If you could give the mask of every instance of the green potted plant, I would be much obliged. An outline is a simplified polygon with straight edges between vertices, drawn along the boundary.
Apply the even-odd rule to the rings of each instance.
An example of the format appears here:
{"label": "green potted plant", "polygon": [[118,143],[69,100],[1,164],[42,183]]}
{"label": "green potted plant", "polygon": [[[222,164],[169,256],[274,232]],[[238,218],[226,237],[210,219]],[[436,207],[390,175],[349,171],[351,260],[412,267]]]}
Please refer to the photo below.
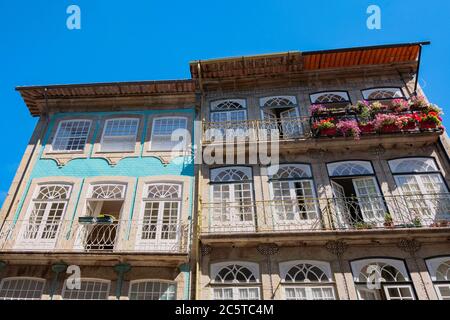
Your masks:
{"label": "green potted plant", "polygon": [[314,122],[313,127],[313,129],[317,130],[321,136],[334,136],[337,134],[337,130],[336,125],[334,122],[334,118],[327,118]]}
{"label": "green potted plant", "polygon": [[422,227],[422,223],[420,217],[415,217],[411,222],[413,227],[419,228]]}
{"label": "green potted plant", "polygon": [[369,223],[362,221],[358,221],[360,222],[355,223],[354,227],[359,230],[372,229],[373,227],[373,225]]}
{"label": "green potted plant", "polygon": [[99,224],[110,224],[114,222],[115,221],[115,217],[111,215],[103,214],[101,215],[99,215],[96,219],[96,223]]}
{"label": "green potted plant", "polygon": [[384,226],[387,227],[393,227],[394,225],[392,215],[391,217],[390,213],[386,213],[384,217]]}

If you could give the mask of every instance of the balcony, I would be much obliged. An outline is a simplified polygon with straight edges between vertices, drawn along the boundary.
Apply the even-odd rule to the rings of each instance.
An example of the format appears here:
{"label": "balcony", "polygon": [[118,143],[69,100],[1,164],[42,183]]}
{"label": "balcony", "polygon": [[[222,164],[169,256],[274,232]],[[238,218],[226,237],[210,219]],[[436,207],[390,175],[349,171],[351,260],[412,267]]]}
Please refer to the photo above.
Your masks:
{"label": "balcony", "polygon": [[319,138],[323,141],[330,141],[330,138],[343,137],[353,137],[356,141],[361,137],[377,138],[384,135],[427,134],[434,133],[439,136],[443,131],[440,117],[441,111],[438,107],[422,102],[408,102],[404,100],[398,99],[380,102],[376,101],[370,104],[366,102],[359,102],[355,106],[350,105],[337,108],[332,108],[316,105],[311,107],[311,117],[276,118],[253,120],[210,122],[204,121],[202,128],[202,140],[204,145],[213,144],[276,141],[297,141],[298,139],[307,140],[311,138]]}
{"label": "balcony", "polygon": [[77,221],[46,222],[40,221],[31,222],[22,220],[13,221],[6,220],[0,230],[0,251],[28,252],[93,253],[102,253],[106,254],[123,253],[170,254],[187,254],[189,224],[169,224],[164,221],[117,221],[110,223],[81,223]]}
{"label": "balcony", "polygon": [[422,228],[441,228],[450,227],[450,194],[432,194],[428,195],[394,196],[372,196],[353,198],[299,198],[295,200],[257,202],[253,204],[223,203],[206,203],[202,204],[200,231],[202,235],[213,234],[247,234],[270,233],[295,233],[325,231],[369,230],[415,229]]}

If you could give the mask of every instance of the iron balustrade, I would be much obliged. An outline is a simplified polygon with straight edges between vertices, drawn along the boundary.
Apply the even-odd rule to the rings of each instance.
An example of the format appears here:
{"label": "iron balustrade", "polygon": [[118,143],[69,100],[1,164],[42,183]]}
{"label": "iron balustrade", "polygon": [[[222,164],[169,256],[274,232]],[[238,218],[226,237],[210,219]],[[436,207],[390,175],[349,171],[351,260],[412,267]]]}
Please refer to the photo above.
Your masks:
{"label": "iron balustrade", "polygon": [[69,252],[107,252],[111,253],[120,252],[165,253],[187,253],[189,227],[188,223],[168,223],[168,221],[148,220],[122,220],[109,223],[81,223],[67,220],[51,222],[24,220],[7,220],[2,223],[0,231],[0,251],[36,251]]}
{"label": "iron balustrade", "polygon": [[262,201],[253,203],[237,203],[225,202],[205,203],[201,204],[200,233],[242,233],[275,232],[305,232],[327,230],[359,230],[382,229],[396,229],[430,227],[450,227],[450,193],[440,194],[389,196],[370,196],[346,198],[299,198],[291,200]]}

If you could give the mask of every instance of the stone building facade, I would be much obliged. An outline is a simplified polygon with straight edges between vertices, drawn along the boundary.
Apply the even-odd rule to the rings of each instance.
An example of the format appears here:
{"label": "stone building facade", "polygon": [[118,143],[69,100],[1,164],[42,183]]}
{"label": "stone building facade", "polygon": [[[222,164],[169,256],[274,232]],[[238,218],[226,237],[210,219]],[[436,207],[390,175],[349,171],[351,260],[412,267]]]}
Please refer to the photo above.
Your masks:
{"label": "stone building facade", "polygon": [[[0,298],[71,299],[334,299],[347,300],[370,299],[450,299],[450,197],[448,191],[450,168],[447,137],[439,122],[439,110],[429,102],[417,81],[423,43],[312,52],[298,52],[190,62],[191,80],[76,85],[18,88],[32,114],[40,118],[0,214]],[[73,266],[80,266],[82,290],[71,290],[67,285],[73,282]],[[181,137],[181,146],[178,138],[173,141],[168,137],[177,129],[186,129],[189,135]]]}

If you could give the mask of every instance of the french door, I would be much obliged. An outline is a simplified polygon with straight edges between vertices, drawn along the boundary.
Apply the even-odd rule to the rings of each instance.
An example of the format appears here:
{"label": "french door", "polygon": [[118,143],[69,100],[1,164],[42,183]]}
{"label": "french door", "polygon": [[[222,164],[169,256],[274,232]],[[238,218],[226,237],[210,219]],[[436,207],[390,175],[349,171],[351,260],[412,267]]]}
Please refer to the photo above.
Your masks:
{"label": "french door", "polygon": [[225,183],[212,185],[212,197],[214,204],[212,209],[212,219],[211,224],[215,230],[220,229],[238,231],[247,231],[255,227],[253,209],[253,208],[252,183]]}
{"label": "french door", "polygon": [[23,223],[19,240],[16,245],[16,247],[27,247],[43,249],[51,249],[55,246],[61,222],[66,210],[66,201],[54,201],[48,200],[46,201],[34,201],[33,203],[27,219]]}
{"label": "french door", "polygon": [[180,239],[179,221],[180,211],[180,201],[145,201],[144,204],[143,217],[139,226],[139,239],[136,245],[142,249],[147,249],[159,251],[166,251],[175,250]]}
{"label": "french door", "polygon": [[276,227],[282,228],[301,225],[309,226],[318,220],[318,206],[315,198],[316,196],[312,180],[300,180],[298,181],[272,181],[271,183],[272,203],[274,223]]}
{"label": "french door", "polygon": [[333,219],[337,225],[338,228],[345,228],[351,225],[351,216],[346,197],[345,190],[341,185],[333,181],[331,181],[332,190],[333,194],[333,206],[334,210],[333,211],[334,215]]}
{"label": "french door", "polygon": [[212,129],[219,130],[222,134],[224,138],[229,137],[246,136],[248,133],[248,125],[246,121],[247,117],[246,110],[233,110],[235,111],[211,112],[211,122],[213,122],[213,127]]}
{"label": "french door", "polygon": [[437,219],[450,219],[450,198],[446,194],[448,191],[446,186],[440,174],[419,174],[415,175],[396,175],[395,179],[403,198],[402,204],[407,208],[411,215],[411,217],[418,216],[427,221],[424,222],[431,222]]}
{"label": "french door", "polygon": [[352,179],[353,184],[357,197],[358,204],[363,218],[364,222],[373,223],[381,225],[383,224],[386,211],[385,205],[378,186],[376,181],[374,177],[368,177],[364,178]]}

